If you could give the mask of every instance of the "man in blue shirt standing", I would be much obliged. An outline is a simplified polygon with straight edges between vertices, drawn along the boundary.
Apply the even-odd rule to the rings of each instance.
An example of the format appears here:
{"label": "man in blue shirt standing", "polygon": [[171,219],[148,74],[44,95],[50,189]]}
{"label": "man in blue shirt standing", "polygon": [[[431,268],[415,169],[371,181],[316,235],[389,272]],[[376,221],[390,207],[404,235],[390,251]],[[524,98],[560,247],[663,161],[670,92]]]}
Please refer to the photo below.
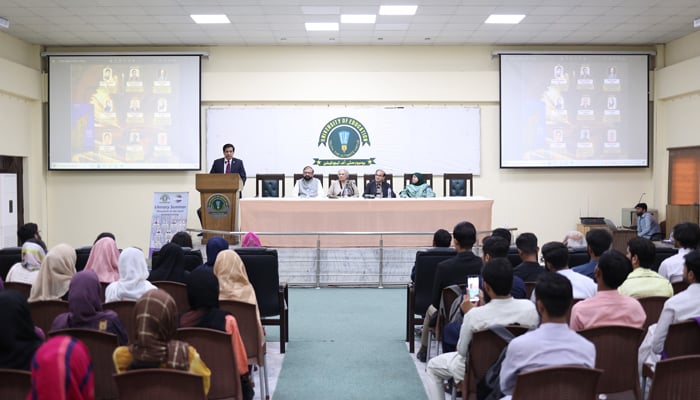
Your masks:
{"label": "man in blue shirt standing", "polygon": [[663,235],[661,232],[660,226],[653,215],[647,211],[647,203],[638,203],[635,207],[635,211],[637,215],[637,228],[638,236],[654,241],[658,241],[663,239]]}

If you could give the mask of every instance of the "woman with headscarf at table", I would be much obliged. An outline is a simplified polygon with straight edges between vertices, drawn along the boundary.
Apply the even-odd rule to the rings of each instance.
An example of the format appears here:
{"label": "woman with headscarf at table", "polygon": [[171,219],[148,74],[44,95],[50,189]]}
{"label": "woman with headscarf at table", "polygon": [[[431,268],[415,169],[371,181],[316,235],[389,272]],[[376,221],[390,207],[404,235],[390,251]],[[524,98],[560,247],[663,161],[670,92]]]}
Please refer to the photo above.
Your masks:
{"label": "woman with headscarf at table", "polygon": [[178,311],[174,299],[165,291],[157,289],[145,293],[136,303],[133,314],[136,322],[136,337],[132,339],[129,346],[121,346],[116,348],[113,354],[113,359],[117,373],[121,373],[130,370],[150,368],[165,368],[182,370],[202,376],[205,395],[209,391],[211,372],[199,355],[194,347],[185,342],[174,340],[178,326]]}
{"label": "woman with headscarf at table", "polygon": [[30,239],[22,245],[21,252],[21,261],[13,265],[8,272],[6,278],[6,282],[19,282],[31,285],[35,282],[37,276],[42,262],[45,257],[45,251],[37,239]]}
{"label": "woman with headscarf at table", "polygon": [[164,281],[170,281],[183,283],[187,282],[186,278],[188,274],[184,267],[185,261],[184,253],[182,248],[176,244],[172,243],[167,243],[162,246],[159,252],[159,256],[153,264],[152,269],[148,278],[149,282]]}
{"label": "woman with headscarf at table", "polygon": [[104,237],[95,242],[90,251],[84,270],[94,270],[97,275],[100,282],[109,283],[116,282],[119,278],[118,262],[120,253],[114,238]]}
{"label": "woman with headscarf at table", "polygon": [[425,180],[425,179],[421,173],[416,172],[412,175],[411,182],[399,193],[400,197],[405,198],[418,198],[435,197],[435,194]]}
{"label": "woman with headscarf at table", "polygon": [[149,273],[144,254],[141,250],[133,247],[130,247],[123,250],[119,258],[118,266],[120,279],[108,285],[105,291],[105,302],[110,302],[124,300],[137,300],[147,291],[157,289],[147,280]]}
{"label": "woman with headscarf at table", "polygon": [[80,328],[96,330],[116,334],[120,345],[125,345],[128,340],[125,328],[116,313],[111,310],[103,310],[101,300],[101,286],[97,276],[93,270],[84,270],[77,273],[71,280],[68,298],[69,312],[58,315],[54,320],[51,327],[51,331],[69,328]]}
{"label": "woman with headscarf at table", "polygon": [[197,269],[190,274],[187,279],[187,290],[189,303],[191,308],[180,317],[180,327],[197,327],[214,329],[230,333],[234,358],[240,378],[245,399],[253,398],[254,392],[247,362],[248,358],[243,341],[241,337],[236,318],[230,313],[219,308],[219,282],[217,276],[205,269]]}
{"label": "woman with headscarf at table", "polygon": [[71,278],[75,275],[76,253],[74,249],[69,245],[65,244],[59,244],[51,249],[44,259],[41,266],[36,280],[32,286],[28,301],[31,302],[43,300],[66,300]]}
{"label": "woman with headscarf at table", "polygon": [[27,396],[27,400],[94,400],[94,371],[87,346],[79,340],[68,336],[60,335],[51,338],[40,347],[34,356],[31,368],[31,379],[32,387],[30,392]]}
{"label": "woman with headscarf at table", "polygon": [[26,300],[19,292],[12,290],[0,291],[0,323],[3,327],[0,331],[0,368],[29,370],[32,357],[43,341],[38,334],[31,317],[29,306]]}
{"label": "woman with headscarf at table", "polygon": [[249,232],[247,233],[246,233],[241,241],[241,246],[244,247],[262,247],[261,241],[257,235],[253,232]]}
{"label": "woman with headscarf at table", "polygon": [[208,240],[206,245],[206,249],[207,259],[205,263],[196,268],[206,268],[210,271],[213,271],[215,261],[219,253],[224,250],[229,249],[229,244],[224,238],[220,237],[213,237]]}
{"label": "woman with headscarf at table", "polygon": [[[245,266],[239,255],[235,251],[229,250],[223,250],[217,257],[214,267],[214,273],[218,277],[220,290],[219,297],[220,300],[234,300],[258,306],[256,296],[253,285],[249,282]],[[259,311],[256,306],[257,322],[261,346],[265,341],[264,332],[261,324]]]}

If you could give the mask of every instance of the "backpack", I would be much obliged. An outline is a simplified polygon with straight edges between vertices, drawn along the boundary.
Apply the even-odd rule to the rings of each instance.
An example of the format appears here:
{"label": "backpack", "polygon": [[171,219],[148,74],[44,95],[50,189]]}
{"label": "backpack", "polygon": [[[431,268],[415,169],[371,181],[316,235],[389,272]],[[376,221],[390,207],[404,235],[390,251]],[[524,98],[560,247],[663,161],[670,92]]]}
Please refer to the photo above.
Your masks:
{"label": "backpack", "polygon": [[[501,352],[499,356],[493,364],[489,368],[482,379],[477,382],[477,400],[496,400],[506,396],[501,392],[500,385],[500,376],[501,366],[506,356],[507,344]],[[515,336],[508,329],[501,325],[495,325],[488,328],[502,339],[508,344]]]}

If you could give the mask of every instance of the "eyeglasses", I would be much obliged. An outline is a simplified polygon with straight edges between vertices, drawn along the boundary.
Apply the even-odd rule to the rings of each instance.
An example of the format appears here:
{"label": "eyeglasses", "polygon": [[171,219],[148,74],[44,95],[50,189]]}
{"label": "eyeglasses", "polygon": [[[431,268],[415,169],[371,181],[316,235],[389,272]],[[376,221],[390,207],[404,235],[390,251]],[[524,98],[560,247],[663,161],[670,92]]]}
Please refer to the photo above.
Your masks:
{"label": "eyeglasses", "polygon": [[375,174],[375,176],[379,177],[383,177],[386,175],[380,174]]}

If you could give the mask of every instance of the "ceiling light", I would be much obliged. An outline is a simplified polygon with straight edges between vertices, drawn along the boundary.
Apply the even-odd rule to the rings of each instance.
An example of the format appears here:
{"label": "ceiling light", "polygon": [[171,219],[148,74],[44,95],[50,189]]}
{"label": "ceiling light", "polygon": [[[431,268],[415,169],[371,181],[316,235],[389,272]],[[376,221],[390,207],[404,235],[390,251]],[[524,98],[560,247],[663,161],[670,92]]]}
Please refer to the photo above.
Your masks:
{"label": "ceiling light", "polygon": [[341,14],[341,20],[340,18],[341,23],[370,24],[375,23],[376,19],[376,15],[372,14]]}
{"label": "ceiling light", "polygon": [[335,22],[331,23],[307,23],[309,22],[305,23],[305,27],[307,31],[339,31],[339,23]]}
{"label": "ceiling light", "polygon": [[401,15],[405,16],[408,15],[410,16],[415,15],[418,5],[391,5],[389,6],[380,6],[379,15]]}
{"label": "ceiling light", "polygon": [[491,14],[484,23],[493,24],[517,24],[525,18],[525,15],[521,14],[511,15],[505,15]]}
{"label": "ceiling light", "polygon": [[189,16],[198,24],[223,24],[230,23],[230,21],[226,15],[196,15],[194,14]]}

